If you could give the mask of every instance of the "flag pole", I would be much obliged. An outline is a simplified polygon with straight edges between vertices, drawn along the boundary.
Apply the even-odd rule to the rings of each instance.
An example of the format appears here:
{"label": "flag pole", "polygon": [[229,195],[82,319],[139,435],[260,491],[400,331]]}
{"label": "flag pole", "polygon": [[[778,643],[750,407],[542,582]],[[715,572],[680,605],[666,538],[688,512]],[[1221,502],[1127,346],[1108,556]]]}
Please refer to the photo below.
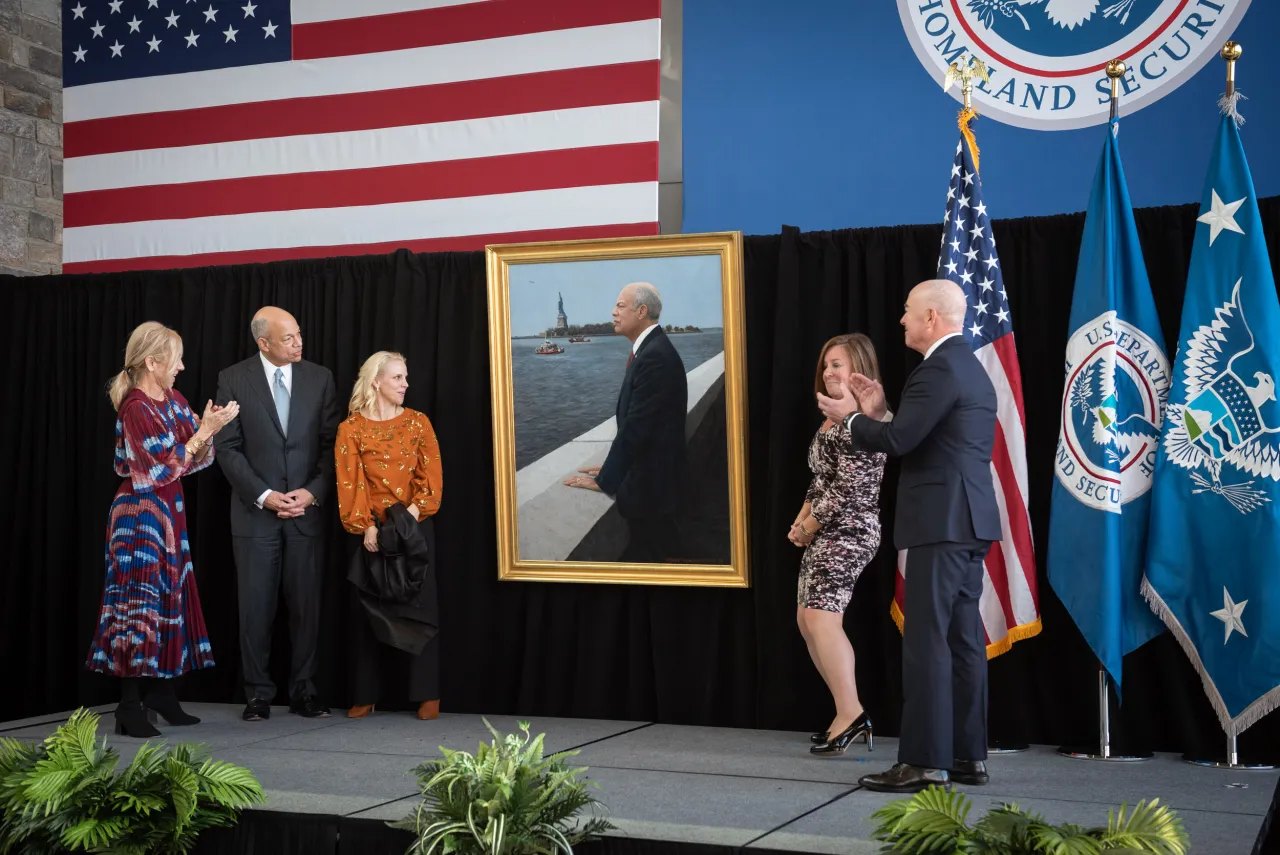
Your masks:
{"label": "flag pole", "polygon": [[1149,760],[1155,755],[1151,752],[1124,754],[1114,753],[1111,746],[1110,721],[1110,677],[1100,661],[1098,667],[1098,695],[1099,739],[1096,751],[1088,747],[1062,746],[1056,750],[1059,755],[1073,759],[1098,760],[1116,762],[1132,762]]}
{"label": "flag pole", "polygon": [[[1099,738],[1097,752],[1082,747],[1062,746],[1057,749],[1057,753],[1068,758],[1124,762],[1149,760],[1155,755],[1151,752],[1128,754],[1117,754],[1112,752],[1110,728],[1110,678],[1103,664],[1100,660],[1098,666],[1098,704]],[[1118,58],[1107,63],[1106,73],[1110,81],[1110,121],[1115,122],[1119,115],[1120,82],[1127,70],[1126,64]]]}
{"label": "flag pole", "polygon": [[[1238,124],[1244,121],[1237,112],[1238,101],[1245,97],[1238,92],[1236,85],[1235,65],[1242,55],[1243,49],[1237,41],[1227,41],[1220,52],[1220,56],[1226,63],[1227,71],[1225,95],[1219,100],[1219,106],[1224,114],[1232,117]],[[1236,734],[1227,734],[1225,756],[1208,758],[1200,757],[1188,753],[1183,755],[1183,760],[1193,765],[1208,767],[1250,771],[1271,771],[1277,767],[1269,764],[1240,762]]]}
{"label": "flag pole", "polygon": [[[979,170],[979,152],[974,134],[970,127],[970,122],[978,115],[972,104],[972,94],[975,78],[990,83],[989,71],[985,63],[975,55],[970,54],[966,63],[958,59],[950,64],[945,74],[943,84],[944,90],[949,90],[952,84],[958,82],[961,87],[963,108],[960,113],[958,125],[969,147],[974,160],[975,171]],[[1027,742],[996,740],[989,740],[988,755],[1021,753],[1029,750],[1030,746]]]}

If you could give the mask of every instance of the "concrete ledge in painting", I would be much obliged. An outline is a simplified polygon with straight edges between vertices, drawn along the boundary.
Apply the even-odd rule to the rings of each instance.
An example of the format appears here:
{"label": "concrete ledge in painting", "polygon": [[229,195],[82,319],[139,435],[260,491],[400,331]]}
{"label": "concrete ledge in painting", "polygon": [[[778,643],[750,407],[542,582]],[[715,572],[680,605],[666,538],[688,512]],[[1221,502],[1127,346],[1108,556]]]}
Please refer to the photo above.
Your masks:
{"label": "concrete ledge in painting", "polygon": [[[613,506],[613,500],[602,493],[564,486],[562,482],[580,468],[602,464],[616,435],[616,418],[610,418],[520,470],[515,474],[518,512],[518,559],[526,560],[563,561]],[[725,355],[721,352],[688,373],[688,415],[686,419],[686,440],[694,434],[723,388]]]}

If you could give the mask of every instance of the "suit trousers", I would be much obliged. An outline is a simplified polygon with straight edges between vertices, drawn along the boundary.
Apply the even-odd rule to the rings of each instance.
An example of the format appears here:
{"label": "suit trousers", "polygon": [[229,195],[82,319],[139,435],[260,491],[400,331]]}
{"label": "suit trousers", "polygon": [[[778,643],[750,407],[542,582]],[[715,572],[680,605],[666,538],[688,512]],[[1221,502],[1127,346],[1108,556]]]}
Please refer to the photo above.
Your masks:
{"label": "suit trousers", "polygon": [[276,615],[279,589],[283,587],[289,619],[291,653],[288,694],[291,702],[317,693],[313,680],[317,667],[317,646],[323,582],[323,541],[321,537],[304,536],[286,522],[274,535],[263,537],[233,537],[233,551],[237,569],[241,658],[246,699],[261,698],[271,702],[276,696],[276,687],[270,676],[269,669],[273,622]]}
{"label": "suit trousers", "polygon": [[903,645],[904,702],[898,758],[899,762],[932,769],[951,769],[955,760],[985,760],[987,756],[987,665],[985,635],[979,608],[984,573],[983,562],[990,545],[986,540],[967,543],[939,543],[909,548],[907,556]]}

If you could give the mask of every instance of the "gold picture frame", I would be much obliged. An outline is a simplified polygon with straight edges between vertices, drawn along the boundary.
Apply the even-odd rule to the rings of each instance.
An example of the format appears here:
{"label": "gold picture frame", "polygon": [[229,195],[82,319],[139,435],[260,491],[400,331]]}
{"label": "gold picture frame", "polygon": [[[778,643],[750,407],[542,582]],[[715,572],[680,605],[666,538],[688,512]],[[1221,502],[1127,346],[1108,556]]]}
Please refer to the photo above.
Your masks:
{"label": "gold picture frame", "polygon": [[[741,232],[714,233],[492,245],[486,247],[498,572],[499,580],[749,588],[747,454],[747,400]],[[658,320],[667,354],[674,348],[687,372],[683,391],[686,401],[685,423],[665,426],[685,431],[682,467],[674,481],[683,485],[664,510],[680,529],[676,559],[663,563],[634,560],[633,541],[642,522],[623,518],[619,505],[602,492],[568,485],[607,459],[617,431],[615,409],[639,344],[615,333],[611,316],[623,284],[653,280],[662,302]],[[720,332],[710,325],[718,290]],[[570,313],[591,320],[587,325],[569,324]],[[668,357],[666,378],[680,374]],[[677,415],[675,398],[664,398]],[[569,291],[571,308],[566,310],[564,292]]]}

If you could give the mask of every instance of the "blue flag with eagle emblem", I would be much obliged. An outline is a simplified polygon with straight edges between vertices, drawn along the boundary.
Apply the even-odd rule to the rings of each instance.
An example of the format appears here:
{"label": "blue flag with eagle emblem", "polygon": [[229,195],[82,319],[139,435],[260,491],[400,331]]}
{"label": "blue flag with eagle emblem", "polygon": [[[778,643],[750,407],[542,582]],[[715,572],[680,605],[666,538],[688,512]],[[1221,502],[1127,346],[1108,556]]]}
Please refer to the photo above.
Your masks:
{"label": "blue flag with eagle emblem", "polygon": [[1235,118],[1229,114],[1222,119],[1204,189],[1191,260],[1171,386],[1155,472],[1144,595],[1176,637],[1199,672],[1209,698],[1227,734],[1237,735],[1275,707],[1280,698],[1280,439],[1280,406],[1276,401],[1275,378],[1280,370],[1280,309],[1252,181]]}
{"label": "blue flag with eagle emblem", "polygon": [[1165,630],[1141,594],[1156,448],[1171,376],[1162,333],[1139,241],[1117,143],[1118,122],[1111,122],[1095,175],[1082,239],[1073,294],[1055,470],[1057,477],[1052,488],[1047,568],[1049,582],[1118,689],[1122,688],[1122,657]]}

